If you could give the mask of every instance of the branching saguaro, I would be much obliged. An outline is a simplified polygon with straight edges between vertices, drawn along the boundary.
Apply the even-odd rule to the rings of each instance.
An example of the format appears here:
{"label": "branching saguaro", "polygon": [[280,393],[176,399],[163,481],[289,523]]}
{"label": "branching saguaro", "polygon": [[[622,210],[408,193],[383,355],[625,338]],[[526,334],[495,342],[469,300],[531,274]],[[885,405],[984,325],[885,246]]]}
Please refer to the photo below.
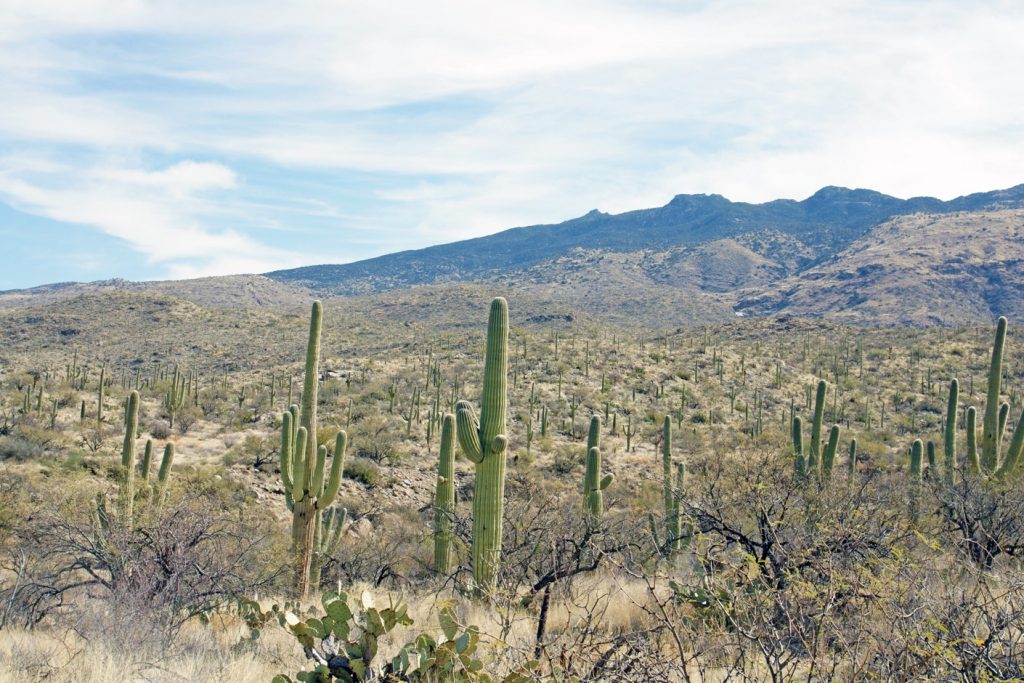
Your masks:
{"label": "branching saguaro", "polygon": [[492,300],[489,317],[484,368],[483,392],[479,420],[469,401],[459,401],[456,407],[457,432],[460,445],[469,460],[475,464],[476,476],[474,488],[472,548],[473,572],[477,590],[485,595],[493,592],[500,567],[507,445],[507,356],[509,319],[506,299],[498,297]]}
{"label": "branching saguaro", "polygon": [[[292,549],[295,556],[295,589],[297,597],[305,597],[313,590],[318,588],[323,552],[337,545],[335,538],[340,536],[340,524],[336,530],[332,524],[325,530],[323,513],[336,499],[344,464],[348,435],[343,431],[338,432],[329,475],[325,478],[327,447],[317,445],[317,414],[322,306],[318,300],[312,304],[301,407],[293,405],[283,416],[280,461],[281,475],[286,495],[286,502],[293,514],[292,525]],[[343,518],[332,515],[327,520],[343,522]]]}

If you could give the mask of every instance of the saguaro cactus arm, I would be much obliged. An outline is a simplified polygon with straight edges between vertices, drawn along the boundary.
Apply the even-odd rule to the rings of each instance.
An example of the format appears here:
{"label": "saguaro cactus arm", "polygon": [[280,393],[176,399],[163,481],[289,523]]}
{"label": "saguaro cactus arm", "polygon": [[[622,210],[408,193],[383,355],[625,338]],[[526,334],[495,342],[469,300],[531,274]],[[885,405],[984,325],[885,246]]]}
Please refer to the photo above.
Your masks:
{"label": "saguaro cactus arm", "polygon": [[474,463],[481,463],[484,455],[480,440],[480,429],[479,422],[471,405],[466,401],[459,401],[456,405],[456,413],[458,440],[461,448],[469,460]]}
{"label": "saguaro cactus arm", "polygon": [[347,445],[347,433],[342,430],[337,433],[335,441],[335,449],[330,471],[326,485],[319,497],[317,503],[319,508],[326,508],[332,504],[336,497],[340,486],[340,482],[343,475]]}

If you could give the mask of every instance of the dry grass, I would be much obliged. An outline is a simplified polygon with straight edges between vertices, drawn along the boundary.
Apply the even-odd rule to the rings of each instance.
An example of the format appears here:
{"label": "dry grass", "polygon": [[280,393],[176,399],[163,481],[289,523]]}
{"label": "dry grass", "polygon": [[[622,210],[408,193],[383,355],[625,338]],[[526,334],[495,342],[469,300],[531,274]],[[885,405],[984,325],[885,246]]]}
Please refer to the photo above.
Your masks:
{"label": "dry grass", "polygon": [[[87,639],[71,628],[60,632],[46,627],[30,631],[19,629],[0,629],[0,683],[47,680],[57,683],[106,683],[117,680],[157,682],[202,681],[269,681],[275,674],[296,672],[306,663],[296,642],[274,623],[266,627],[255,648],[242,650],[236,646],[248,630],[234,614],[218,614],[209,625],[190,623],[164,653],[136,643],[119,645],[100,634]],[[510,648],[523,653],[533,650],[536,625],[535,616],[525,609],[504,623],[496,610],[486,604],[429,593],[404,597],[361,584],[348,588],[353,603],[365,596],[380,608],[400,599],[407,600],[414,625],[397,627],[383,643],[379,657],[384,660],[423,631],[441,639],[437,616],[442,607],[453,604],[462,623],[480,628],[484,649],[494,654]],[[607,575],[578,582],[575,593],[600,597],[583,602],[560,599],[552,605],[549,635],[569,634],[591,610],[600,610],[604,632],[613,633],[635,629],[645,621],[646,588],[640,583],[625,583]],[[261,597],[264,609],[279,601]],[[310,600],[304,607],[318,606],[318,600]]]}
{"label": "dry grass", "polygon": [[129,645],[119,646],[101,637],[87,640],[70,630],[61,632],[44,629],[29,631],[9,629],[0,631],[0,683],[50,680],[55,683],[109,683],[113,681],[145,681],[153,683],[192,681],[268,681],[283,670],[297,668],[301,663],[301,654],[283,631],[269,628],[255,651],[238,651],[232,647],[243,633],[242,625],[214,629],[195,624],[188,627],[167,653]]}

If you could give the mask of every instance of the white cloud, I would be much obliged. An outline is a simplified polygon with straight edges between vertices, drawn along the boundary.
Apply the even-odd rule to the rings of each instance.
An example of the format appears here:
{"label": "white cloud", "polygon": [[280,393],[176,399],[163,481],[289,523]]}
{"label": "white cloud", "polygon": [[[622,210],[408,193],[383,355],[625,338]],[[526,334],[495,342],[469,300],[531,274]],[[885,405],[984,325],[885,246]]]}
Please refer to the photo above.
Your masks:
{"label": "white cloud", "polygon": [[[611,212],[662,204],[677,192],[716,192],[748,202],[807,195],[826,183],[864,186],[899,195],[934,194],[942,197],[1017,184],[1024,155],[1024,83],[1017,72],[1024,61],[1024,5],[1012,1],[879,0],[661,2],[524,0],[517,3],[304,0],[287,6],[267,0],[148,2],[141,0],[0,1],[0,71],[11,106],[0,107],[0,140],[22,164],[2,177],[7,200],[48,217],[96,226],[133,244],[156,263],[203,263],[205,269],[278,266],[280,256],[220,222],[233,217],[268,221],[266,207],[238,199],[248,162],[317,177],[320,186],[344,185],[352,172],[370,177],[361,203],[291,186],[274,199],[300,228],[308,216],[330,217],[361,240],[379,229],[381,250],[480,234],[510,226],[568,218],[595,207]],[[28,169],[24,160],[56,157],[70,168],[60,173]],[[164,157],[209,161],[168,163],[160,171],[144,161],[155,151]],[[345,255],[316,253],[317,260]]]}
{"label": "white cloud", "polygon": [[104,166],[89,168],[83,174],[78,167],[58,165],[51,161],[11,157],[0,159],[0,198],[18,209],[70,224],[97,228],[106,234],[123,240],[143,255],[148,263],[175,277],[187,277],[235,272],[263,272],[284,263],[295,262],[295,254],[275,251],[230,228],[212,229],[203,227],[198,218],[208,212],[203,195],[207,191],[235,187],[235,176],[231,170],[218,163],[183,161],[158,171]]}

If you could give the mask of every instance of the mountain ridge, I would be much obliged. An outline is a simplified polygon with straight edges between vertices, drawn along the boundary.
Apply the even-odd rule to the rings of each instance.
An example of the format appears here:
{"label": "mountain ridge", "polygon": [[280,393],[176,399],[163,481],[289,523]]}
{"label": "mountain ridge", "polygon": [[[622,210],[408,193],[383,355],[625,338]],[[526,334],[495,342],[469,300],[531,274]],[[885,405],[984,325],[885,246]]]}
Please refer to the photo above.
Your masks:
{"label": "mountain ridge", "polygon": [[[680,246],[773,229],[797,237],[808,247],[823,251],[822,258],[839,251],[873,227],[894,216],[920,212],[949,213],[1007,205],[1024,206],[1024,184],[1005,189],[971,194],[944,201],[930,196],[901,199],[872,190],[825,186],[804,200],[779,199],[757,204],[732,201],[718,194],[678,194],[663,206],[608,215],[596,209],[561,223],[514,227],[493,234],[415,250],[406,250],[347,264],[322,264],[265,273],[270,279],[299,284],[321,293],[339,295],[363,294],[423,284],[477,279],[542,263],[579,247],[619,252]],[[821,260],[814,258],[802,268]]]}
{"label": "mountain ridge", "polygon": [[175,281],[133,282],[117,279],[85,283],[58,283],[0,293],[0,309],[42,308],[79,296],[119,296],[125,293],[155,294],[211,307],[291,307],[319,297],[326,300],[359,299],[362,311],[383,310],[417,318],[418,306],[441,318],[457,311],[461,299],[484,290],[516,299],[536,319],[557,308],[559,318],[591,317],[626,326],[670,327],[725,321],[740,316],[818,317],[859,324],[959,324],[984,321],[1003,314],[1024,315],[1024,271],[1024,184],[1003,190],[970,194],[947,201],[924,196],[903,200],[870,190],[826,186],[803,200],[779,199],[757,204],[731,201],[720,195],[677,195],[664,206],[609,215],[596,209],[562,223],[514,228],[492,235],[386,255],[351,264],[314,266],[254,275],[234,275]]}

